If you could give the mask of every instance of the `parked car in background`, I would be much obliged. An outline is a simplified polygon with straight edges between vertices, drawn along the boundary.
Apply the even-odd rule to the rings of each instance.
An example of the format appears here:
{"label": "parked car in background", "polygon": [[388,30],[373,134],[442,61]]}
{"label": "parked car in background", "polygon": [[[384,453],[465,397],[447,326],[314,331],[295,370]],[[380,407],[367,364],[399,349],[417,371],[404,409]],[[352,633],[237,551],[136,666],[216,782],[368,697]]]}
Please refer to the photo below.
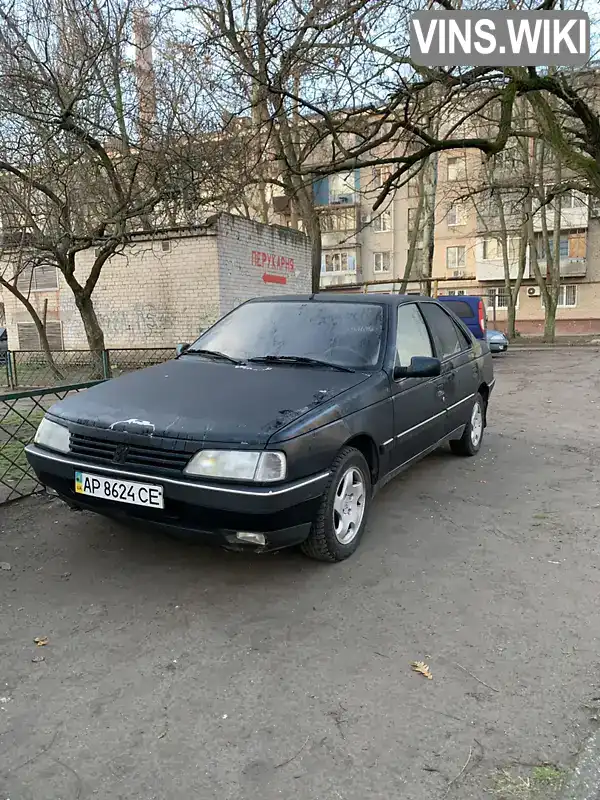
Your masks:
{"label": "parked car in background", "polygon": [[437,298],[441,303],[447,304],[453,311],[467,326],[475,338],[480,339],[486,339],[487,321],[486,309],[484,299],[478,296],[462,295],[445,295]]}
{"label": "parked car in background", "polygon": [[323,294],[305,296],[278,296],[247,301],[219,320],[173,360],[107,381],[63,400],[50,408],[25,452],[40,481],[72,505],[99,513],[190,532],[229,548],[250,547],[262,552],[300,543],[305,554],[321,561],[342,561],[359,546],[373,497],[382,486],[446,441],[457,455],[474,456],[481,446],[494,379],[490,349],[441,304],[425,296]]}
{"label": "parked car in background", "polygon": [[509,342],[506,336],[501,331],[491,330],[486,330],[486,337],[491,353],[498,353],[507,352]]}
{"label": "parked car in background", "polygon": [[0,364],[6,364],[7,361],[8,345],[7,329],[3,327],[0,327]]}

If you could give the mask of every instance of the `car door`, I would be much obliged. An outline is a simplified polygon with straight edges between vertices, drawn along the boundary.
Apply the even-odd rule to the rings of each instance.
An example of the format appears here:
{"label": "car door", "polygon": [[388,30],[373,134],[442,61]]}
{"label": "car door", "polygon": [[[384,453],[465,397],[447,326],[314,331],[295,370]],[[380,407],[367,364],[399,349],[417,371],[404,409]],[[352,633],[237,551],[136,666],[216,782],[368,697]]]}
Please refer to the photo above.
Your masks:
{"label": "car door", "polygon": [[[440,378],[414,378],[407,377],[392,381],[392,386],[394,417],[394,442],[390,467],[394,469],[407,462],[443,438],[445,426],[444,419],[445,409],[440,388]],[[417,302],[402,304],[397,307],[395,364],[407,367],[414,356],[434,356],[433,342],[418,306]]]}
{"label": "car door", "polygon": [[441,381],[440,385],[447,414],[445,421],[446,426],[445,433],[447,435],[466,423],[470,417],[472,403],[477,387],[478,371],[472,338],[466,334],[448,311],[436,302],[426,302],[420,305],[434,343],[436,354],[442,363]]}

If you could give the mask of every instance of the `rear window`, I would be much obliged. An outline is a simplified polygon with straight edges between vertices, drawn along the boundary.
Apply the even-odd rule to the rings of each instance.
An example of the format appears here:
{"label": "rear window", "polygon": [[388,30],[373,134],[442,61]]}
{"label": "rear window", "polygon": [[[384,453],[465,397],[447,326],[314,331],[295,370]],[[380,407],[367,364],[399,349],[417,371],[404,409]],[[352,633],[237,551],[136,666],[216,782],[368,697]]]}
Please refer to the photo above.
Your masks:
{"label": "rear window", "polygon": [[462,301],[457,301],[449,303],[451,310],[458,316],[463,319],[471,319],[477,316],[477,312],[466,302]]}

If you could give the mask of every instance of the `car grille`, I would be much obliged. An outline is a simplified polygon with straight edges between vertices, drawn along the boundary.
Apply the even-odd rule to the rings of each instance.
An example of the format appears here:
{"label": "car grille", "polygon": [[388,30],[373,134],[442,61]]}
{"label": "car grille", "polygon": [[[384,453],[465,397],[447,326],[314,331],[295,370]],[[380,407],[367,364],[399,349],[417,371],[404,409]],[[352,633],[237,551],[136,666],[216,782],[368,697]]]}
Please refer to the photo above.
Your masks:
{"label": "car grille", "polygon": [[142,445],[124,444],[80,434],[72,433],[70,439],[70,449],[73,454],[96,461],[107,463],[140,467],[153,467],[178,471],[182,471],[193,453]]}

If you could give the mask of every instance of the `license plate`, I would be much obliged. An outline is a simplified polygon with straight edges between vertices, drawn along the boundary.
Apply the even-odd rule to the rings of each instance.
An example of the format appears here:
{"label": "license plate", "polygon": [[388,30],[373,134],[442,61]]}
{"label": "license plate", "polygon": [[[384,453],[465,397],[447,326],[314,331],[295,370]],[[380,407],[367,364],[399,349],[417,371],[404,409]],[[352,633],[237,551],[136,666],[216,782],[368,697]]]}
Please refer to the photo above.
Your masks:
{"label": "license plate", "polygon": [[163,486],[121,480],[77,471],[75,475],[75,493],[141,506],[164,509]]}

